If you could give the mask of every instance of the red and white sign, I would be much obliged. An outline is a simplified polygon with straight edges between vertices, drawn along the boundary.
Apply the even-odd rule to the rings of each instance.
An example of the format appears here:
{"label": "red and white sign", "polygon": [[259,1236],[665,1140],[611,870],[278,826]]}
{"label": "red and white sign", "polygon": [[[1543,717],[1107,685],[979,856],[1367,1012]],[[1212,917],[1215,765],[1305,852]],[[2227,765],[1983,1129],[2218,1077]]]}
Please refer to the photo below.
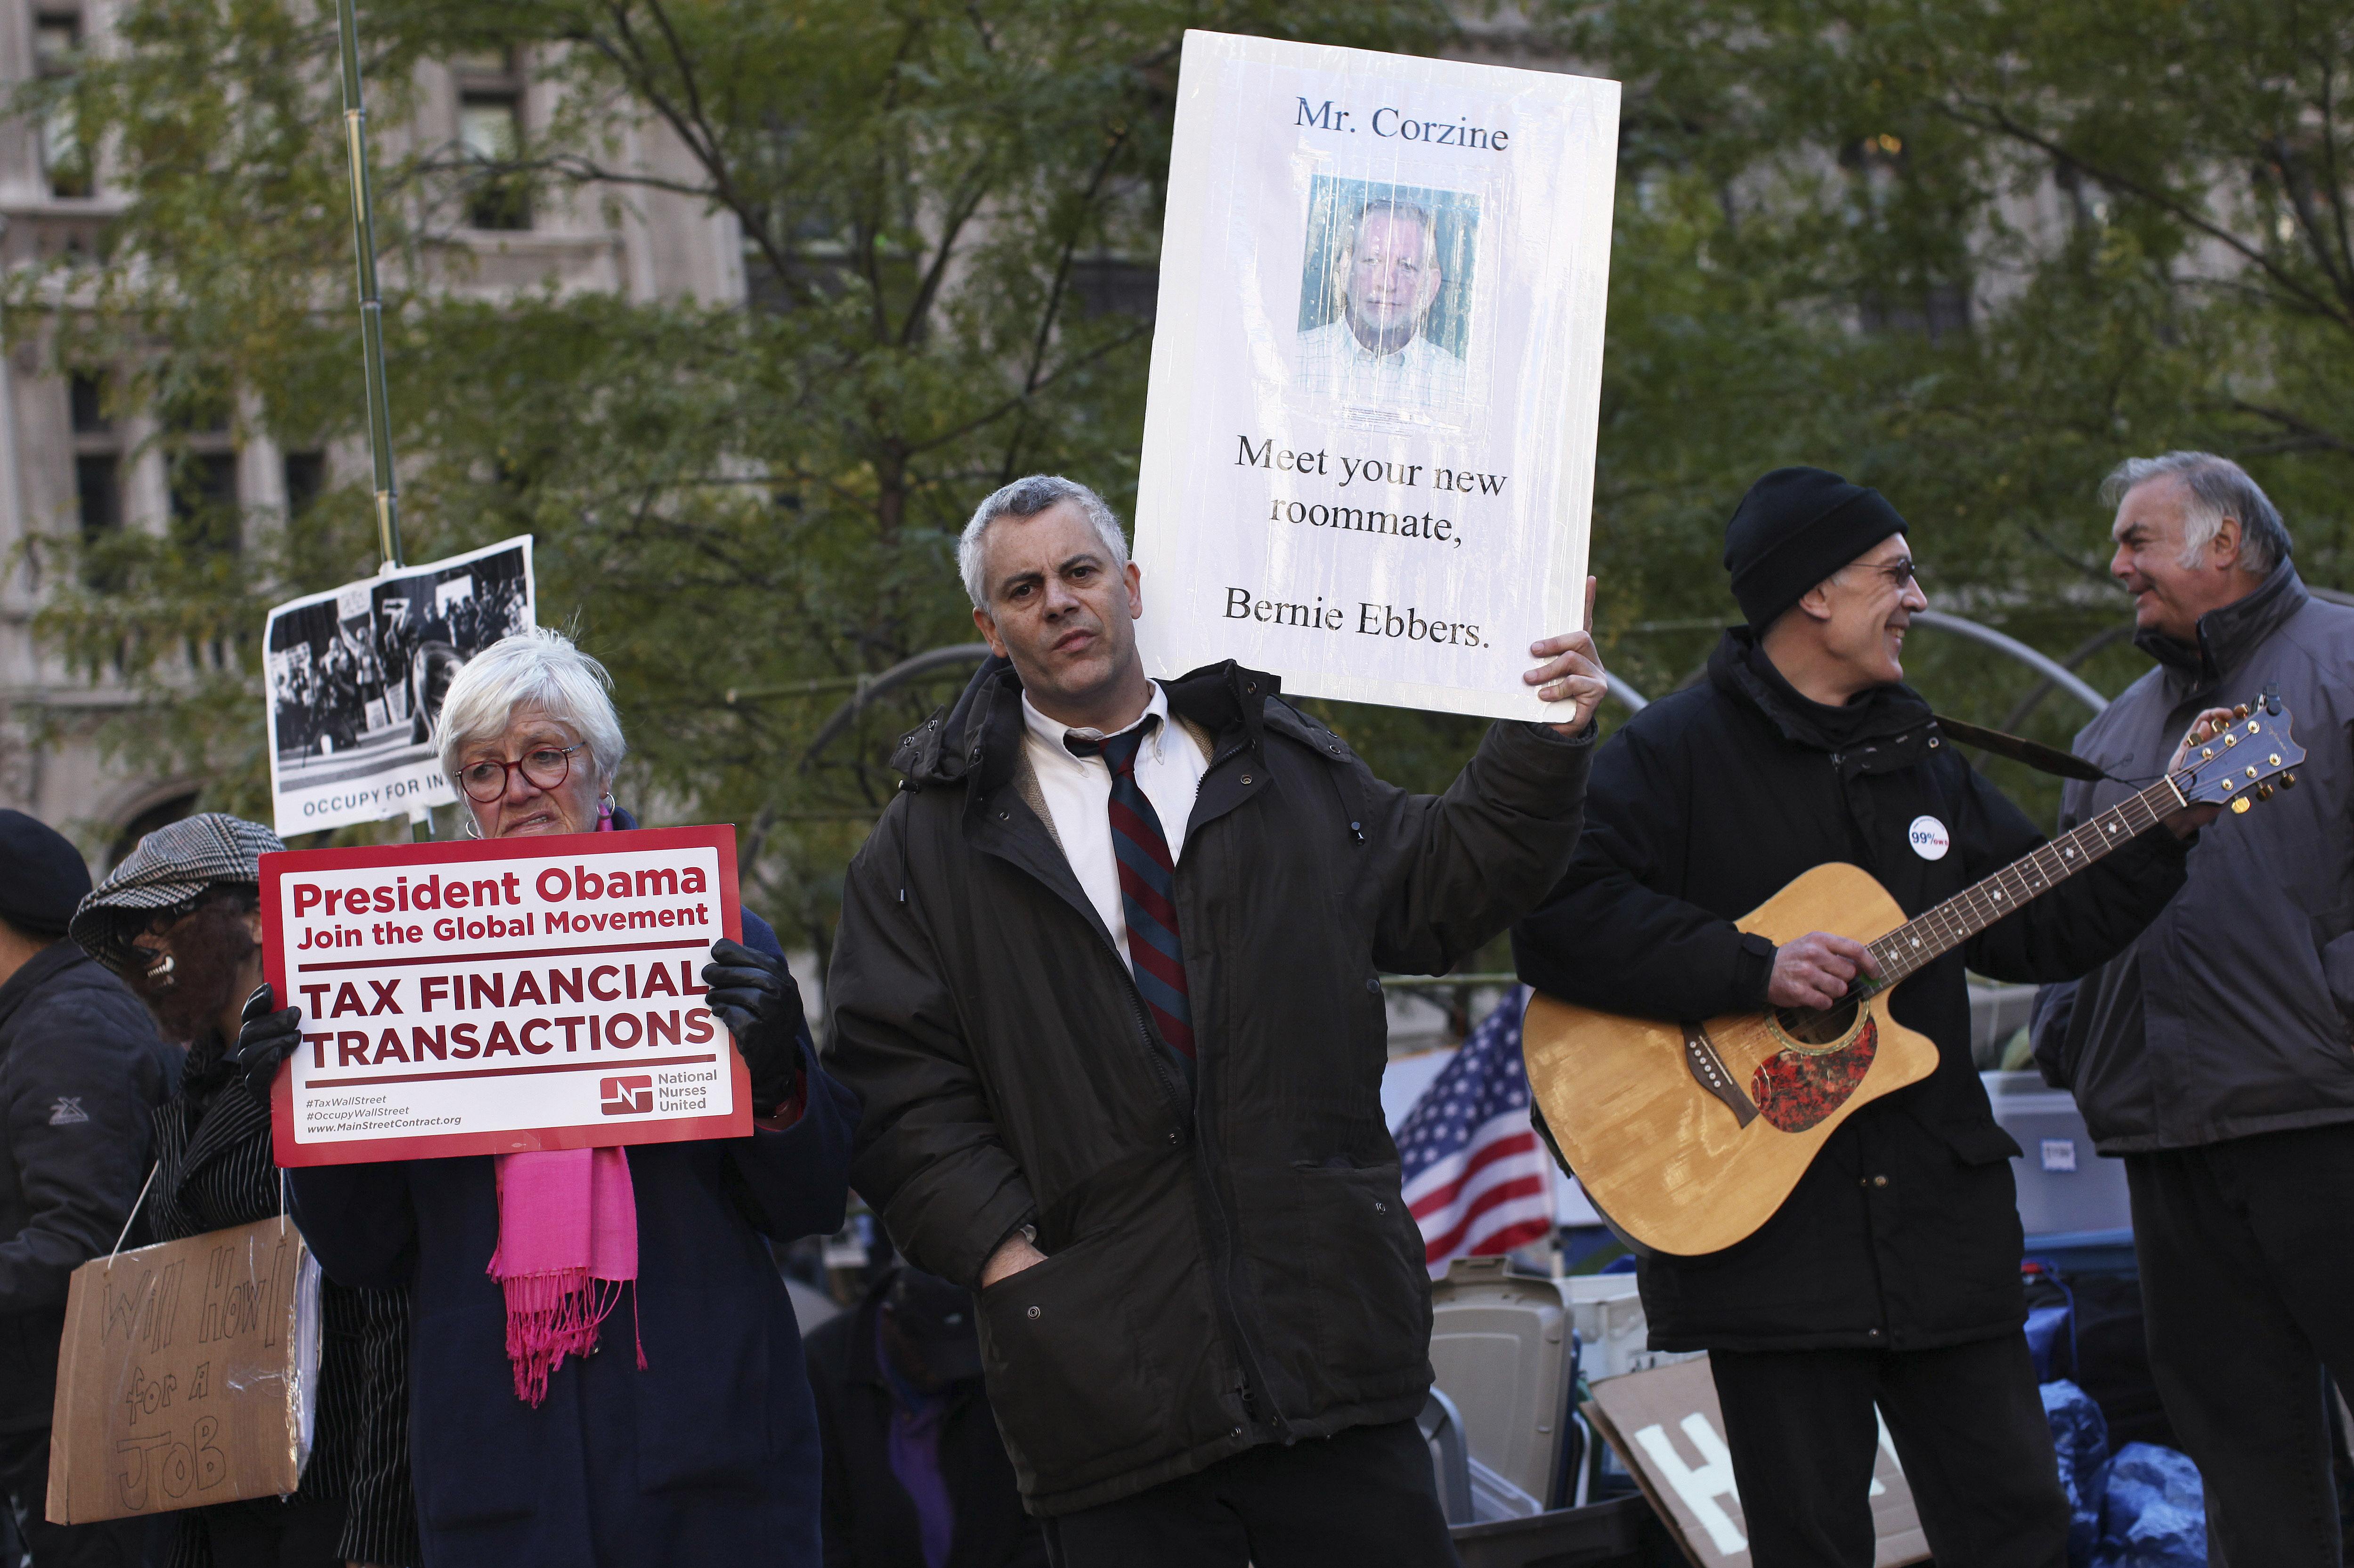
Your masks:
{"label": "red and white sign", "polygon": [[748,1075],[725,1026],[705,1007],[700,975],[714,940],[741,936],[732,826],[280,853],[260,859],[267,974],[281,1003],[303,1009],[302,1043],[273,1088],[276,1161],[297,1166],[750,1136]]}

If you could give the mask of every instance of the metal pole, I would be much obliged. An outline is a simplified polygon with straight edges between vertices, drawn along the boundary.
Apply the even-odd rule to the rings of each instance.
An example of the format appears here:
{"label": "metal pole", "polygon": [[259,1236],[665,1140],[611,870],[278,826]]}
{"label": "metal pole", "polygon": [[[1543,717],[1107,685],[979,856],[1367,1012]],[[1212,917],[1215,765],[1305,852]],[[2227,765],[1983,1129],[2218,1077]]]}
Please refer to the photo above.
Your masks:
{"label": "metal pole", "polygon": [[403,563],[382,339],[382,312],[376,268],[371,185],[366,152],[366,122],[354,0],[337,0],[344,107],[350,174],[367,409],[381,556],[386,567],[399,567]]}
{"label": "metal pole", "polygon": [[[382,571],[404,566],[382,337],[382,315],[366,142],[366,120],[354,0],[337,0],[342,93],[348,158],[364,364],[364,377]],[[412,840],[421,842],[434,837],[429,809],[412,808]]]}

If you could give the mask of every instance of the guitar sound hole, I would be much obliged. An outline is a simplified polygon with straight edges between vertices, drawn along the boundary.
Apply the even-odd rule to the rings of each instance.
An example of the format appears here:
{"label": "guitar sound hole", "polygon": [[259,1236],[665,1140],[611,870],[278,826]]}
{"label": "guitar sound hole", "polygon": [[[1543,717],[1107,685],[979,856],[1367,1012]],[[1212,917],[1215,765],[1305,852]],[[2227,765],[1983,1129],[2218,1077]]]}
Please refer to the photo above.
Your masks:
{"label": "guitar sound hole", "polygon": [[1780,1029],[1793,1041],[1808,1045],[1834,1045],[1854,1026],[1859,1002],[1851,998],[1829,1010],[1797,1008],[1776,1009],[1776,1017]]}

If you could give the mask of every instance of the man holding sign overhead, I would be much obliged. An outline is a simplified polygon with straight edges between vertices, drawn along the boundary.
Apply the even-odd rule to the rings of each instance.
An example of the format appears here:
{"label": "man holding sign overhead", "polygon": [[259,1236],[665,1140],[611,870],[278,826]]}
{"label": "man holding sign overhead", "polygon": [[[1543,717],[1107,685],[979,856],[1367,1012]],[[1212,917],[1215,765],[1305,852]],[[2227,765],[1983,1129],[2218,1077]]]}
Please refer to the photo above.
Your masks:
{"label": "man holding sign overhead", "polygon": [[963,533],[959,561],[991,657],[951,709],[908,735],[895,760],[907,780],[849,872],[832,981],[836,1029],[828,1065],[864,1097],[855,1181],[916,1266],[976,1288],[989,1390],[1024,1494],[1059,1563],[1452,1562],[1426,1450],[1413,1423],[1430,1386],[1428,1278],[1377,1093],[1386,1054],[1381,970],[1444,971],[1533,904],[1565,866],[1575,843],[1602,671],[1585,630],[1537,641],[1520,683],[1563,708],[1561,723],[1499,722],[1447,794],[1419,798],[1378,780],[1333,732],[1279,700],[1276,678],[1226,662],[1161,683],[1147,678],[1135,640],[1148,596],[1108,507],[1081,484],[1034,475],[990,495]]}

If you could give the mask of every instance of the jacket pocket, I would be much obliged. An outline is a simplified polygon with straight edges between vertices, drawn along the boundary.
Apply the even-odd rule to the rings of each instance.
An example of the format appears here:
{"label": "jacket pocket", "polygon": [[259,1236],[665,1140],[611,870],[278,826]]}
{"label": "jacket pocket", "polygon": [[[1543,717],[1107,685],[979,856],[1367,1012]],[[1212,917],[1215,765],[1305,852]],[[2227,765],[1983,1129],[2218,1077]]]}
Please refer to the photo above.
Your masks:
{"label": "jacket pocket", "polygon": [[2319,949],[2324,978],[2329,995],[2336,1004],[2342,1025],[2354,1025],[2354,933],[2347,933],[2321,944]]}
{"label": "jacket pocket", "polygon": [[1256,1189],[1256,1199],[1246,1212],[1247,1253],[1266,1324],[1259,1353],[1299,1387],[1285,1403],[1298,1415],[1394,1397],[1426,1374],[1430,1326],[1428,1284],[1422,1237],[1401,1196],[1399,1167],[1394,1162],[1358,1165],[1338,1158],[1323,1163],[1296,1162],[1239,1183]]}
{"label": "jacket pocket", "polygon": [[[636,1414],[638,1481],[649,1492],[684,1488],[756,1495],[773,1483],[775,1362],[770,1348],[790,1332],[781,1287],[755,1274],[743,1289],[737,1277],[716,1271],[704,1281],[714,1297],[734,1297],[726,1306],[694,1301],[685,1292],[657,1292],[632,1313],[627,1302],[605,1320],[598,1357],[621,1357]],[[635,1371],[638,1339],[642,1340],[648,1370]],[[798,1357],[790,1365],[794,1382],[802,1377]],[[612,1370],[582,1366],[582,1376]]]}
{"label": "jacket pocket", "polygon": [[1939,1124],[1935,1129],[1963,1165],[1973,1167],[1998,1164],[2021,1155],[2020,1146],[1998,1122],[1988,1119],[1976,1123]]}
{"label": "jacket pocket", "polygon": [[1129,1450],[1172,1444],[1164,1430],[1174,1392],[1161,1361],[1140,1335],[1126,1296],[1134,1284],[1132,1274],[1092,1240],[1082,1241],[979,1293],[977,1317],[991,1400],[1026,1489],[1057,1489],[1071,1483],[1074,1472],[1117,1473]]}
{"label": "jacket pocket", "polygon": [[429,1530],[461,1530],[521,1520],[535,1514],[546,1467],[548,1412],[532,1410],[515,1398],[505,1348],[504,1313],[494,1309],[446,1312],[420,1319],[415,1328],[410,1362],[411,1413],[410,1454],[419,1519]]}

